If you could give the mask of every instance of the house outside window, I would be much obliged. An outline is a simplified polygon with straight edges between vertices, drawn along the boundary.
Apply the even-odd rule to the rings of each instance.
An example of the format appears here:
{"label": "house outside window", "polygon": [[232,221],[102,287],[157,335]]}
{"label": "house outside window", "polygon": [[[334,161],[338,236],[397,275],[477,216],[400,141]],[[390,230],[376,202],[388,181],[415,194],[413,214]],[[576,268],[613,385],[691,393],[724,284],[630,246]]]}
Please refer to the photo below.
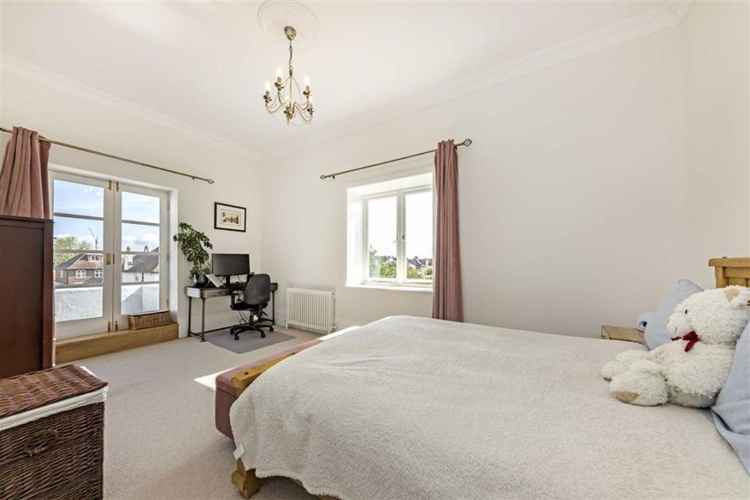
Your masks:
{"label": "house outside window", "polygon": [[350,188],[347,193],[348,204],[347,231],[347,286],[381,286],[399,288],[418,288],[430,290],[432,286],[434,224],[432,174],[428,173]]}

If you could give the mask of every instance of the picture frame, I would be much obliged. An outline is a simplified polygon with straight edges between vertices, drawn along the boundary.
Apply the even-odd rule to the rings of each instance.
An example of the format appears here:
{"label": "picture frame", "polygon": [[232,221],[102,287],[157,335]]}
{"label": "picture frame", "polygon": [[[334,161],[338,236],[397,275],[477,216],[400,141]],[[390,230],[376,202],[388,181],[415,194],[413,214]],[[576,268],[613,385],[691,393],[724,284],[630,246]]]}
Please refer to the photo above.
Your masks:
{"label": "picture frame", "polygon": [[223,230],[241,232],[246,232],[246,209],[247,208],[224,203],[216,202],[214,204],[214,228],[218,230]]}

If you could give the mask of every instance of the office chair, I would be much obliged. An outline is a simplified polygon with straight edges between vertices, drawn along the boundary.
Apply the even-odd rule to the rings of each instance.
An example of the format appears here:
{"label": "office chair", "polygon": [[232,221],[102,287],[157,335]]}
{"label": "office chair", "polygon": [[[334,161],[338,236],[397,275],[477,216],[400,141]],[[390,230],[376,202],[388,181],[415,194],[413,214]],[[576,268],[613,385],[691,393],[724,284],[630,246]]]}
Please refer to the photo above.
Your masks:
{"label": "office chair", "polygon": [[242,301],[233,301],[230,308],[240,313],[241,323],[235,325],[230,328],[230,333],[234,336],[235,340],[239,340],[239,333],[243,331],[258,331],[263,339],[266,335],[262,328],[268,328],[269,332],[273,332],[273,327],[272,320],[268,318],[264,318],[264,309],[269,303],[271,295],[271,283],[269,274],[252,274],[248,280],[244,292]]}

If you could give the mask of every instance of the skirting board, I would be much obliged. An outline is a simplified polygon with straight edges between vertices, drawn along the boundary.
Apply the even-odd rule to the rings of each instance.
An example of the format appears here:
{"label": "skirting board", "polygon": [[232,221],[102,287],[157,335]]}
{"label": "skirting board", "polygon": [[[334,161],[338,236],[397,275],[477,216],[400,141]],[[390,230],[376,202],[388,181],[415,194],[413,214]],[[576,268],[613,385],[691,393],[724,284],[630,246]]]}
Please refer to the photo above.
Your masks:
{"label": "skirting board", "polygon": [[177,339],[179,332],[178,323],[172,323],[167,325],[137,330],[127,330],[80,337],[62,340],[55,344],[55,363],[60,364],[100,355],[149,345]]}

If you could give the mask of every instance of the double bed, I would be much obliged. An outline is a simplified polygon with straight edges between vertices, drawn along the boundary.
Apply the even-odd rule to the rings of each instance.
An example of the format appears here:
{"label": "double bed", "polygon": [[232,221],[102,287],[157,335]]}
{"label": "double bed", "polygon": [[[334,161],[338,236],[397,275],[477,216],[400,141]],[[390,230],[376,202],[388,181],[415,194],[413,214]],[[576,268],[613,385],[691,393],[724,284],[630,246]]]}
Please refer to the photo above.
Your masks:
{"label": "double bed", "polygon": [[599,374],[602,365],[624,349],[646,348],[630,342],[571,337],[401,316],[386,318],[234,375],[236,384],[249,384],[230,408],[231,430],[236,446],[237,469],[232,478],[242,494],[249,497],[260,489],[262,477],[279,476],[294,479],[313,495],[351,500],[395,499],[642,498],[750,498],[750,479],[734,453],[717,432],[707,411],[674,406],[642,407],[624,404],[612,398]]}

